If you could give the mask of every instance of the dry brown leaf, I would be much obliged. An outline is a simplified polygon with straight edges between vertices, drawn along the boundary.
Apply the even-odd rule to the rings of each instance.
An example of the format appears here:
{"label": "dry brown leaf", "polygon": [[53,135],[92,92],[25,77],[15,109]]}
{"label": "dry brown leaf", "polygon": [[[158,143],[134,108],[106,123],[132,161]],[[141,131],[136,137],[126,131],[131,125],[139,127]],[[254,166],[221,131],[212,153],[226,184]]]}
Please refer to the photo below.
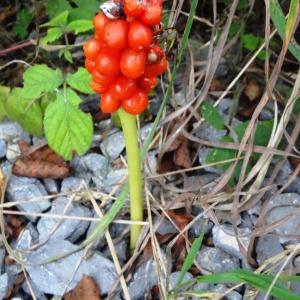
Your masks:
{"label": "dry brown leaf", "polygon": [[24,221],[18,216],[11,215],[7,215],[6,219],[7,225],[6,230],[9,236],[13,238],[14,239],[18,238],[19,234],[21,233],[25,226]]}
{"label": "dry brown leaf", "polygon": [[17,159],[13,166],[12,171],[14,175],[21,176],[40,178],[51,178],[55,179],[67,177],[70,173],[70,168],[68,164],[58,155],[51,149],[46,145],[39,147],[35,146],[29,147],[28,143],[22,140],[19,144],[20,149],[22,153],[21,157]]}
{"label": "dry brown leaf", "polygon": [[[300,165],[300,159],[299,159],[295,157],[291,157],[290,160],[291,163],[295,170],[297,167],[299,163]],[[300,172],[296,175],[299,177],[300,177]]]}
{"label": "dry brown leaf", "polygon": [[251,79],[247,85],[244,91],[245,95],[247,96],[250,101],[253,101],[260,97],[261,93],[261,90],[259,86],[257,81],[255,79]]}
{"label": "dry brown leaf", "polygon": [[68,300],[100,300],[101,298],[101,294],[100,290],[91,276],[84,276],[73,290],[64,295],[63,299]]}
{"label": "dry brown leaf", "polygon": [[175,155],[174,162],[177,166],[185,168],[190,168],[192,167],[192,163],[190,151],[188,147],[188,141],[185,139],[181,144],[179,148],[176,150]]}
{"label": "dry brown leaf", "polygon": [[224,87],[221,81],[217,79],[213,79],[211,83],[209,91],[210,90],[212,92],[216,92],[223,91]]}

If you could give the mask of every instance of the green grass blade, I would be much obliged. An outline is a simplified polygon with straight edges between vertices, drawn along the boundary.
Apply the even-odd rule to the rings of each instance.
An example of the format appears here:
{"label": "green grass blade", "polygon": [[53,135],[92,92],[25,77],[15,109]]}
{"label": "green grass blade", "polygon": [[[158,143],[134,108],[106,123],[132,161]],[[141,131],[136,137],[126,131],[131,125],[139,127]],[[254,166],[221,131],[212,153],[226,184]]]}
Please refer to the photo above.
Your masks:
{"label": "green grass blade", "polygon": [[[285,17],[282,11],[279,3],[278,0],[271,0],[270,3],[270,13],[272,21],[277,29],[280,37],[283,41],[285,38],[285,28],[286,24]],[[288,48],[295,58],[300,62],[300,46],[293,37],[290,41]],[[299,0],[293,0],[291,3],[290,7],[290,11],[294,12],[297,11],[296,2]]]}
{"label": "green grass blade", "polygon": [[200,236],[194,240],[190,250],[186,258],[185,259],[181,270],[176,283],[176,287],[177,287],[181,284],[184,277],[193,264],[199,250],[202,244],[203,239],[204,235],[204,232],[202,232]]}
{"label": "green grass blade", "polygon": [[[254,273],[250,271],[244,270],[236,270],[230,272],[199,276],[198,279],[199,282],[203,282],[215,284],[222,283],[235,283],[237,284],[242,283],[246,283],[255,287],[264,292],[267,292],[274,278],[274,275],[258,274]],[[299,299],[299,296],[295,294],[286,288],[282,284],[276,283],[272,289],[270,294],[280,300],[285,300],[287,299],[291,300],[295,300]],[[279,277],[278,281],[281,281],[281,277]],[[290,277],[289,279],[294,279]]]}

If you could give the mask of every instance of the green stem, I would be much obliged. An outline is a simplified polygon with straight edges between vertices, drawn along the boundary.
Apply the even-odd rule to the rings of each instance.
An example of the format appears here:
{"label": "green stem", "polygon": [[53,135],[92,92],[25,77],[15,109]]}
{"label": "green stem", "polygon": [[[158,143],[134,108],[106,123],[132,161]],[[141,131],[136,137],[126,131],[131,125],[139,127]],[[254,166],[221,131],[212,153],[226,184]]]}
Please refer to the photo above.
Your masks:
{"label": "green stem", "polygon": [[[119,109],[118,111],[123,131],[125,142],[126,148],[128,169],[129,183],[130,207],[131,221],[143,221],[143,210],[142,187],[142,180],[141,171],[140,154],[139,150],[137,129],[136,120],[136,116],[129,114],[122,109]],[[136,243],[141,229],[141,225],[132,224],[131,227],[130,242],[130,246],[131,250],[135,250]]]}

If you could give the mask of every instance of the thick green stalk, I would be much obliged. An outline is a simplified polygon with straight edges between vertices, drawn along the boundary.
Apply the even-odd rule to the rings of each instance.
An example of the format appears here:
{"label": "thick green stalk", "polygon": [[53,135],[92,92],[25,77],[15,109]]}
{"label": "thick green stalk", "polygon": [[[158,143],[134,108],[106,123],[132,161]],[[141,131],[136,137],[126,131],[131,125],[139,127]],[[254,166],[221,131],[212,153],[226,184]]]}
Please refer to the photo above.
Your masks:
{"label": "thick green stalk", "polygon": [[[142,187],[142,181],[141,170],[140,155],[138,141],[138,137],[136,121],[136,116],[129,114],[122,109],[119,109],[118,111],[124,135],[126,148],[128,169],[129,183],[130,207],[131,221],[143,221],[143,210]],[[141,229],[141,225],[132,224],[131,227],[130,242],[130,246],[131,250],[134,250]]]}

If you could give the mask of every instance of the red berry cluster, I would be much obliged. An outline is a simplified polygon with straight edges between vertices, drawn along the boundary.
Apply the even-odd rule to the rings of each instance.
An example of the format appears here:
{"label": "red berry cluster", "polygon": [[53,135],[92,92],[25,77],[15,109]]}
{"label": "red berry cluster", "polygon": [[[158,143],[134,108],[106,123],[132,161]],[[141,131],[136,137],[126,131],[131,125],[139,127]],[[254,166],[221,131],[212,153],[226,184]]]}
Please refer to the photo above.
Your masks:
{"label": "red berry cluster", "polygon": [[157,85],[157,81],[156,77],[164,72],[167,67],[167,61],[164,53],[160,46],[155,40],[155,28],[160,25],[162,14],[162,0],[117,0],[123,11],[123,16],[116,19],[109,18],[102,12],[98,13],[93,20],[95,31],[94,37],[86,42],[84,46],[85,62],[85,67],[92,75],[91,87],[97,93],[101,94],[100,99],[101,110],[106,113],[113,113],[121,107],[130,114],[140,114],[148,107],[148,92]]}

